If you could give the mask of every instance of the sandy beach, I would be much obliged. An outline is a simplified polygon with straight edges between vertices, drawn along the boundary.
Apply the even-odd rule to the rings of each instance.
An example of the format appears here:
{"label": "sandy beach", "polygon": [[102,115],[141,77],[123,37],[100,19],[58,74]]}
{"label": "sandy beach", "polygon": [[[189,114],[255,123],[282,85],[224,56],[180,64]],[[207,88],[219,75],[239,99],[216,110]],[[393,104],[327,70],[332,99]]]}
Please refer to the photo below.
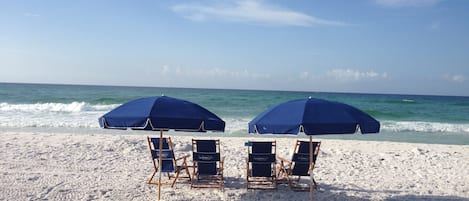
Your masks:
{"label": "sandy beach", "polygon": [[[3,132],[0,144],[0,200],[157,200],[157,186],[145,184],[153,170],[145,135],[110,135],[100,134],[92,135]],[[469,145],[445,145],[360,141],[323,140],[315,171],[315,178],[319,186],[314,195],[315,200],[469,200]],[[277,191],[245,190],[245,159],[247,152],[244,142],[248,140],[267,140],[253,137],[241,138],[221,137],[222,154],[225,158],[225,183],[223,191],[212,189],[190,189],[188,182],[181,180],[174,187],[162,186],[162,200],[308,200],[308,192],[293,192],[285,185],[280,185]],[[190,154],[191,149],[191,136],[173,136],[176,155]],[[275,138],[278,144],[277,155],[283,157],[290,158],[295,139],[291,138]],[[196,136],[197,140],[210,138]]]}

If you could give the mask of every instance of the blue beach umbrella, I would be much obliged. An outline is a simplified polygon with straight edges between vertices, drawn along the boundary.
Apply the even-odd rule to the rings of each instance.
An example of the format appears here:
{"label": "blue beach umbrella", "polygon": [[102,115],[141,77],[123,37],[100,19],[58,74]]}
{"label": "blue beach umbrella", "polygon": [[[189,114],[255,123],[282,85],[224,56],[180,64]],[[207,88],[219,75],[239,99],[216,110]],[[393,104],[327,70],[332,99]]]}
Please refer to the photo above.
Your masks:
{"label": "blue beach umbrella", "polygon": [[154,97],[141,98],[125,103],[100,117],[99,121],[101,128],[119,129],[150,130],[168,130],[172,129],[176,130],[201,132],[210,131],[224,131],[225,123],[222,119],[206,109],[194,103],[188,101],[165,96],[158,96]]}
{"label": "blue beach umbrella", "polygon": [[[249,133],[270,134],[297,134],[302,132],[310,136],[310,161],[312,161],[312,135],[333,134],[352,134],[360,130],[362,134],[373,133],[378,133],[380,128],[380,123],[372,117],[360,110],[352,106],[343,103],[311,98],[306,99],[294,100],[282,103],[267,110],[260,114],[249,122]],[[312,200],[312,184],[310,184],[310,197]]]}
{"label": "blue beach umbrella", "polygon": [[[99,120],[100,127],[107,129],[122,129],[149,130],[160,131],[160,138],[163,138],[163,132],[171,129],[178,131],[191,131],[196,132],[215,131],[219,131],[223,132],[225,127],[225,122],[220,118],[211,112],[197,104],[188,101],[165,96],[158,96],[154,97],[150,97],[137,99],[123,104],[100,117]],[[160,199],[161,183],[161,170],[159,174],[158,200]],[[160,140],[160,152],[159,167],[161,167],[162,147],[162,140]]]}

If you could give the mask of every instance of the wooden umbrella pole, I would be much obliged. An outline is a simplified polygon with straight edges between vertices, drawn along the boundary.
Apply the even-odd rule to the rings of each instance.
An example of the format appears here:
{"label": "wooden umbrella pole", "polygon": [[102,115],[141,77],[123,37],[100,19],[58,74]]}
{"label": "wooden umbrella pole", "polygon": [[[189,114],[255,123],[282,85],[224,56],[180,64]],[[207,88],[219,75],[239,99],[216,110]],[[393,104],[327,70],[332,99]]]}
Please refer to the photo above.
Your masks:
{"label": "wooden umbrella pole", "polygon": [[160,134],[159,147],[159,164],[158,168],[159,172],[158,185],[158,200],[160,200],[161,188],[161,184],[162,168],[162,154],[163,138],[163,130],[160,130]]}
{"label": "wooden umbrella pole", "polygon": [[310,195],[309,193],[310,201],[314,200],[313,199],[313,168],[312,170],[313,164],[312,166],[313,160],[313,148],[312,135],[310,135],[309,149],[310,155],[310,184],[309,188],[310,186]]}

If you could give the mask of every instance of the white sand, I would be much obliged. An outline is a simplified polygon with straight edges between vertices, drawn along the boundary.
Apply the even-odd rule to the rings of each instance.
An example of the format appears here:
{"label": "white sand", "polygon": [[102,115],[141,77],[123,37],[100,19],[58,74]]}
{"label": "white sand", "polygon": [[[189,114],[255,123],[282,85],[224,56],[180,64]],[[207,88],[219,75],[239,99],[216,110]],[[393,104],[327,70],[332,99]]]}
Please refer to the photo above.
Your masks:
{"label": "white sand", "polygon": [[[59,134],[9,133],[0,133],[0,200],[157,200],[156,185],[149,185],[145,182],[153,171],[145,135],[93,135]],[[416,144],[383,142],[323,140],[314,176],[320,188],[314,192],[315,200],[469,200],[469,146]],[[247,152],[243,143],[249,139],[222,137],[222,155],[226,156],[225,184],[224,192],[214,189],[191,189],[187,181],[178,182],[174,188],[163,186],[162,195],[163,200],[308,200],[308,192],[294,192],[282,184],[277,191],[245,190],[245,159]],[[276,138],[278,145],[278,156],[290,158],[295,139],[289,138]],[[190,153],[190,137],[174,136],[173,140],[177,155]]]}

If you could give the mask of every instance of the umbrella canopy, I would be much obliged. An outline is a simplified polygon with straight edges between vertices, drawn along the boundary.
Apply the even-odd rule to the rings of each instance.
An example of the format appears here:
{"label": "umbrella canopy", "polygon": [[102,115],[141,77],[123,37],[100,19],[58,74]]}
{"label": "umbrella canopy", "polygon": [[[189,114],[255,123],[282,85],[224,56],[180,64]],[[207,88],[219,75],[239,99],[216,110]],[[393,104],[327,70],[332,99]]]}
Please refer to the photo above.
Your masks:
{"label": "umbrella canopy", "polygon": [[157,96],[137,99],[126,103],[105,114],[99,118],[99,123],[102,128],[123,129],[158,130],[167,130],[172,129],[186,131],[195,131],[199,132],[212,131],[224,131],[225,126],[225,122],[220,118],[211,112],[197,104],[188,101],[165,96]]}
{"label": "umbrella canopy", "polygon": [[302,131],[307,135],[332,134],[354,134],[359,127],[362,133],[379,133],[380,123],[372,117],[358,109],[352,106],[342,103],[312,98],[305,99],[294,100],[282,103],[267,110],[256,117],[249,123],[249,133],[270,134],[297,134]]}

